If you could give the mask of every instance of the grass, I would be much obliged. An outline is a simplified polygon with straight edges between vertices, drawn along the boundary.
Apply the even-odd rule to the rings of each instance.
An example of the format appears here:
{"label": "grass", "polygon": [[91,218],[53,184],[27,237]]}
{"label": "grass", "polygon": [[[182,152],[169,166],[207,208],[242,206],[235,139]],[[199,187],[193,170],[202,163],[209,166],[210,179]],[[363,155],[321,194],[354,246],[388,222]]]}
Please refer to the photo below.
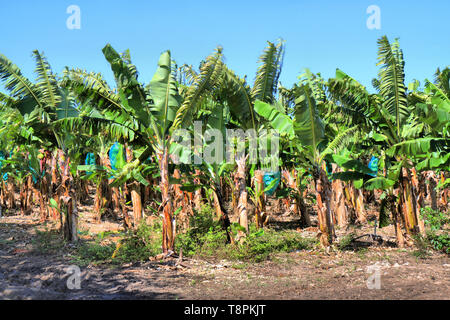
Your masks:
{"label": "grass", "polygon": [[72,263],[76,264],[80,266],[84,266],[92,264],[99,264],[107,262],[112,262],[111,257],[115,250],[115,246],[111,244],[102,244],[97,241],[84,243],[78,246],[76,250],[72,256]]}
{"label": "grass", "polygon": [[354,251],[358,251],[362,248],[355,246],[353,242],[357,235],[353,232],[348,234],[347,234],[340,239],[337,243],[336,245],[338,249],[342,251],[347,251],[349,250]]}
{"label": "grass", "polygon": [[445,253],[450,255],[450,235],[446,226],[450,221],[449,213],[444,213],[428,208],[421,208],[421,215],[424,220],[426,227],[426,232],[425,236],[419,235],[414,236],[414,240],[416,248],[411,254],[417,258],[424,259],[430,255],[430,251],[432,250]]}
{"label": "grass", "polygon": [[35,231],[37,236],[33,239],[32,244],[35,250],[41,254],[46,254],[62,252],[61,251],[66,244],[59,231],[54,229],[49,229],[46,227],[44,231],[41,231],[36,228]]}
{"label": "grass", "polygon": [[230,266],[234,269],[240,270],[244,270],[244,269],[248,268],[248,264],[246,263],[235,263]]}
{"label": "grass", "polygon": [[[219,223],[214,220],[212,210],[210,211],[204,211],[192,219],[190,230],[184,234],[178,235],[176,242],[177,250],[182,249],[185,256],[213,259],[217,260],[224,259],[233,261],[260,262],[269,259],[272,254],[283,252],[292,252],[298,250],[304,250],[313,248],[317,243],[317,239],[304,238],[294,231],[277,231],[269,229],[260,230],[256,230],[254,224],[250,225],[249,235],[245,238],[243,242],[232,245],[226,243],[226,235]],[[234,236],[239,228],[239,227],[234,225],[232,229]]]}
{"label": "grass", "polygon": [[[177,235],[175,243],[177,252],[183,251],[183,256],[217,261],[222,260],[232,260],[234,269],[246,269],[248,263],[256,263],[268,260],[276,260],[280,253],[288,253],[303,250],[310,250],[318,247],[318,240],[314,238],[304,238],[298,232],[291,230],[275,230],[268,228],[256,230],[255,225],[251,224],[248,236],[241,242],[228,245],[226,233],[216,218],[212,208],[205,206],[201,211],[191,218],[189,231]],[[105,232],[93,236],[91,240],[84,240],[71,250],[70,254],[75,262],[80,265],[108,263],[113,265],[134,262],[142,262],[161,253],[162,233],[161,221],[157,220],[151,225],[143,223],[135,230],[131,230],[125,233]],[[430,249],[450,253],[450,235],[436,231],[433,227],[427,233],[426,237],[416,239],[417,250],[412,254],[417,257],[425,258]],[[44,230],[46,231],[36,231],[37,236],[34,244],[38,251],[42,253],[58,252],[66,246],[57,230]],[[367,248],[355,248],[351,245],[356,235],[352,233],[343,237],[336,244],[337,249],[357,251],[359,259],[366,259]],[[448,222],[447,217],[439,214],[433,221],[434,213],[427,212],[428,216],[426,221],[432,221],[433,226],[443,227],[443,221]],[[240,227],[235,224],[231,228],[232,236],[236,236]],[[117,242],[111,241],[111,236],[117,239],[117,235],[121,239]]]}
{"label": "grass", "polygon": [[[209,259],[217,261],[223,259],[233,261],[235,269],[246,269],[246,262],[259,262],[270,259],[272,254],[310,249],[317,245],[317,239],[302,238],[296,231],[277,231],[269,229],[256,230],[254,225],[250,225],[250,233],[242,243],[231,245],[226,242],[227,237],[220,224],[214,217],[213,209],[205,206],[201,212],[192,218],[190,228],[187,232],[178,235],[175,242],[177,252],[183,251],[183,256]],[[117,264],[132,262],[142,262],[161,253],[162,233],[162,227],[160,221],[150,225],[143,223],[135,230],[131,230],[124,234],[118,244],[107,240],[118,233],[101,233],[92,240],[82,242],[72,253],[73,261],[81,265],[106,263]],[[235,236],[239,227],[234,225],[232,229]]]}
{"label": "grass", "polygon": [[[141,223],[136,230],[131,230],[123,234],[116,232],[102,232],[95,236],[93,240],[83,242],[78,246],[73,254],[74,261],[81,265],[107,263],[114,264],[119,264],[133,262],[147,261],[149,257],[154,256],[161,252],[161,226],[158,224],[152,225],[148,225]],[[121,240],[118,242],[109,241],[108,237],[122,235]]]}

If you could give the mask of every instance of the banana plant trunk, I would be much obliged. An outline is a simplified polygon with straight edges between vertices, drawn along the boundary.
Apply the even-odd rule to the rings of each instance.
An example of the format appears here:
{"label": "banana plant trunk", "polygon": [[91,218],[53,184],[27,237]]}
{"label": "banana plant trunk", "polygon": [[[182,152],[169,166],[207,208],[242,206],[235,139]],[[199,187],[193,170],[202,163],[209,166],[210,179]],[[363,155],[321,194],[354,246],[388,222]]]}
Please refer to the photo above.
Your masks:
{"label": "banana plant trunk", "polygon": [[345,195],[343,186],[342,181],[338,180],[334,180],[332,183],[334,206],[336,222],[339,227],[344,228],[348,225],[349,221],[348,209],[345,203]]}
{"label": "banana plant trunk", "polygon": [[266,211],[266,207],[264,195],[264,187],[263,172],[260,170],[256,170],[254,173],[254,177],[255,191],[257,195],[255,200],[256,200],[255,207],[256,205],[255,212],[255,220],[257,229],[263,228],[267,224],[268,218]]}
{"label": "banana plant trunk", "polygon": [[427,176],[428,178],[428,193],[427,191],[428,197],[428,201],[430,202],[432,210],[438,210],[438,204],[436,188],[437,187],[436,176],[434,172],[430,171]]}
{"label": "banana plant trunk", "polygon": [[363,224],[367,221],[366,215],[367,217],[366,211],[364,205],[364,195],[362,189],[359,189],[353,186],[354,197],[355,201],[355,209],[357,220],[359,223]]}
{"label": "banana plant trunk", "polygon": [[162,199],[161,207],[163,211],[163,239],[162,248],[164,253],[166,254],[170,251],[174,251],[174,244],[173,215],[172,198],[170,193],[169,170],[169,153],[166,147],[158,155],[159,165],[161,177],[160,183],[160,187]]}
{"label": "banana plant trunk", "polygon": [[31,176],[29,176],[21,183],[20,188],[20,203],[21,215],[27,215],[30,213],[31,209],[31,197],[30,197],[32,189],[31,188],[31,184],[30,179],[31,181]]}
{"label": "banana plant trunk", "polygon": [[[202,204],[202,189],[200,188],[198,189],[196,189],[194,193],[194,199],[193,199],[195,211],[196,209],[198,213],[199,212],[200,212]],[[195,176],[199,176],[201,172],[199,171],[201,170],[196,169],[195,172]],[[195,178],[194,181],[195,184],[200,184],[200,180],[199,178]]]}
{"label": "banana plant trunk", "polygon": [[128,207],[126,204],[126,194],[124,190],[122,190],[126,187],[126,183],[122,188],[119,189],[119,201],[122,212],[123,220],[123,226],[125,230],[129,230],[133,228],[132,221],[132,219],[128,213]]}
{"label": "banana plant trunk", "polygon": [[331,188],[331,184],[328,179],[326,172],[323,168],[318,168],[319,172],[315,176],[317,177],[315,186],[316,188],[316,195],[318,210],[318,216],[319,228],[321,233],[320,237],[320,241],[323,246],[327,247],[331,245],[333,241],[334,229],[332,220],[331,205],[330,201],[332,196]]}
{"label": "banana plant trunk", "polygon": [[398,246],[401,248],[403,248],[405,244],[405,238],[403,234],[402,225],[401,203],[400,199],[399,199],[398,195],[390,194],[392,195],[389,195],[387,200],[390,205],[391,210],[394,222],[395,232],[396,237]]}
{"label": "banana plant trunk", "polygon": [[216,211],[217,214],[222,225],[223,230],[226,232],[227,238],[227,243],[229,243],[234,244],[234,239],[231,235],[230,230],[231,223],[228,214],[227,210],[225,209],[223,200],[222,191],[220,184],[216,184],[213,189],[212,192],[214,200],[214,204]]}
{"label": "banana plant trunk", "polygon": [[5,181],[2,180],[1,182],[0,195],[0,206],[3,207],[7,207],[6,202],[6,186]]}
{"label": "banana plant trunk", "polygon": [[[112,210],[115,216],[115,218],[118,218],[120,209],[120,201],[119,188],[117,187],[112,187],[111,190],[111,202]],[[112,178],[109,182],[110,183],[112,182]]]}
{"label": "banana plant trunk", "polygon": [[235,177],[235,185],[237,190],[238,196],[238,210],[239,224],[245,229],[245,233],[248,234],[249,227],[248,224],[248,215],[247,211],[248,203],[248,193],[246,187],[246,157],[242,157],[236,160],[237,166],[237,171]]}
{"label": "banana plant trunk", "polygon": [[[443,188],[440,195],[440,203],[441,207],[445,208],[447,211],[448,201],[449,188]],[[441,171],[440,179],[441,184],[443,184],[444,183],[446,179],[444,171]]]}
{"label": "banana plant trunk", "polygon": [[[293,169],[292,173],[287,170],[283,170],[282,174],[288,187],[296,191],[295,195],[292,200],[292,204],[290,205],[289,210],[295,214],[300,215],[302,227],[311,227],[311,219],[302,194],[300,188],[300,182],[296,179],[295,169]],[[286,200],[289,202],[289,199]]]}
{"label": "banana plant trunk", "polygon": [[61,184],[56,193],[61,195],[60,199],[58,199],[60,210],[58,213],[64,233],[64,237],[66,241],[74,242],[78,241],[78,213],[76,193],[74,189],[75,184],[72,176],[70,172],[70,157],[62,151],[60,151],[59,164],[61,171]]}
{"label": "banana plant trunk", "polygon": [[131,195],[131,197],[133,208],[133,214],[134,226],[136,229],[139,225],[142,219],[143,214],[142,213],[142,204],[141,185],[136,181],[130,184]]}
{"label": "banana plant trunk", "polygon": [[[176,216],[176,221],[180,226],[181,230],[187,230],[189,227],[189,222],[190,216],[193,212],[192,210],[191,203],[188,192],[184,192],[181,188],[181,184],[174,184],[173,189],[174,187],[174,208],[181,208]],[[178,180],[181,179],[181,174],[179,169],[175,169],[173,174],[174,178]]]}
{"label": "banana plant trunk", "polygon": [[8,207],[10,209],[16,209],[15,196],[15,185],[13,180],[12,179],[12,178],[7,179],[10,181],[6,182],[7,191]]}
{"label": "banana plant trunk", "polygon": [[400,177],[401,181],[400,190],[400,201],[402,208],[403,217],[405,224],[405,228],[408,235],[420,233],[424,234],[424,224],[420,216],[420,212],[417,204],[416,191],[413,184],[413,178],[409,169],[403,167],[402,172]]}
{"label": "banana plant trunk", "polygon": [[48,208],[47,204],[48,196],[48,184],[47,175],[45,175],[40,184],[39,189],[39,196],[40,216],[40,223],[45,222],[48,218]]}
{"label": "banana plant trunk", "polygon": [[425,227],[424,222],[420,214],[421,208],[425,207],[425,189],[426,189],[424,181],[425,179],[424,174],[418,172],[412,167],[411,172],[412,186],[415,197],[415,203],[414,201],[416,213],[418,220],[418,227],[421,234],[424,235],[425,233]]}
{"label": "banana plant trunk", "polygon": [[60,200],[61,206],[61,228],[63,232],[64,237],[65,241],[74,242],[78,241],[78,228],[77,230],[78,222],[78,215],[76,197],[74,196],[67,196],[63,195]]}

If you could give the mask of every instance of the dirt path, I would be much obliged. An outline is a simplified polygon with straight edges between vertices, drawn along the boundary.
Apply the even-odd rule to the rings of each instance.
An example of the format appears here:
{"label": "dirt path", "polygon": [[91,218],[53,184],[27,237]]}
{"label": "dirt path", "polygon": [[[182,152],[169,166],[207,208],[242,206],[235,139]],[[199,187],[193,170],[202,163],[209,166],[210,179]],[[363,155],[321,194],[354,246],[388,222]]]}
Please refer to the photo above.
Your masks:
{"label": "dirt path", "polygon": [[[443,254],[435,254],[425,259],[417,259],[408,251],[395,248],[374,248],[360,252],[310,252],[304,251],[277,255],[272,260],[257,264],[224,261],[216,262],[188,259],[177,266],[175,259],[162,262],[149,262],[119,266],[92,266],[80,267],[80,289],[69,290],[67,283],[72,274],[67,272],[72,263],[66,250],[59,250],[62,254],[48,253],[36,250],[36,230],[44,228],[34,218],[13,216],[0,218],[0,299],[162,299],[166,300],[179,299],[284,299],[446,299],[450,299],[450,257]],[[380,278],[380,289],[368,289],[367,284],[368,277],[377,273],[367,273],[367,268],[374,265],[378,266]]]}

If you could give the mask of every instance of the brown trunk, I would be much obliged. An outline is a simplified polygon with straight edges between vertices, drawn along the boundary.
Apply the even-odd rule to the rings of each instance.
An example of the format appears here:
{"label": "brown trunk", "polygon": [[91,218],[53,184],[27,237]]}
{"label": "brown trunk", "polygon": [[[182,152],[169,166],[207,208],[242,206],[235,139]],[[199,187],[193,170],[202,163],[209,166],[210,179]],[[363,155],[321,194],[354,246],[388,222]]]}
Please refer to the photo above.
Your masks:
{"label": "brown trunk", "polygon": [[[289,208],[289,211],[297,215],[300,215],[301,219],[301,224],[303,227],[307,227],[311,226],[311,221],[309,213],[300,190],[299,189],[299,184],[296,180],[295,170],[292,171],[292,173],[286,170],[283,170],[282,174],[285,180],[286,185],[290,188],[296,191],[296,196],[291,199],[291,204]],[[287,203],[289,203],[289,199],[286,199]]]}
{"label": "brown trunk", "polygon": [[264,186],[263,173],[261,170],[257,170],[253,173],[255,174],[254,179],[255,190],[256,194],[255,213],[255,220],[257,229],[264,227],[267,223],[269,218],[266,212],[265,198],[264,191]]}
{"label": "brown trunk", "polygon": [[[287,170],[283,170],[282,173],[283,176],[286,184],[289,188],[298,192],[297,184],[295,179],[294,170],[292,173]],[[298,208],[298,204],[297,197],[293,197],[290,199],[286,199],[286,204],[290,213],[298,214],[299,213]]]}
{"label": "brown trunk", "polygon": [[345,203],[345,196],[342,181],[338,180],[334,180],[332,183],[334,205],[336,221],[339,227],[344,228],[348,226],[349,221],[349,217],[347,207]]}
{"label": "brown trunk", "polygon": [[63,231],[65,241],[74,242],[78,241],[78,233],[77,229],[78,219],[78,215],[76,201],[75,199],[69,196],[62,196],[60,200],[61,206],[61,227]]}
{"label": "brown trunk", "polygon": [[400,248],[403,248],[405,243],[405,239],[403,233],[401,225],[401,213],[400,204],[397,204],[398,201],[396,199],[394,195],[390,195],[388,201],[389,201],[394,222],[396,238],[397,238],[397,243]]}
{"label": "brown trunk", "polygon": [[[176,184],[173,186],[174,190],[174,208],[181,208],[176,217],[175,220],[177,220],[181,226],[181,230],[187,230],[189,226],[189,213],[192,211],[187,193],[181,190],[181,184]],[[175,169],[173,175],[175,179],[181,179],[181,175],[179,169]]]}
{"label": "brown trunk", "polygon": [[19,197],[20,205],[20,213],[23,217],[25,215],[26,199],[27,201],[26,194],[26,187],[27,187],[25,182],[22,182],[20,185]]}
{"label": "brown trunk", "polygon": [[354,187],[353,187],[355,203],[355,210],[357,221],[357,222],[362,224],[367,222],[366,221],[366,211],[364,205],[364,197],[362,189],[358,189]]}
{"label": "brown trunk", "polygon": [[[449,189],[447,188],[445,188],[441,191],[440,196],[440,206],[444,209],[442,210],[447,210],[448,202],[448,195]],[[445,180],[446,180],[444,172],[442,171],[440,176],[441,184],[444,184]]]}
{"label": "brown trunk", "polygon": [[162,202],[161,207],[163,211],[163,241],[162,245],[163,251],[166,255],[170,249],[170,251],[174,251],[174,243],[173,220],[173,214],[172,199],[170,193],[169,170],[169,156],[167,148],[164,148],[162,152],[158,154],[161,178],[160,185],[161,194],[162,198]]}
{"label": "brown trunk", "polygon": [[414,207],[416,214],[419,231],[423,236],[425,233],[425,225],[420,213],[422,208],[426,205],[424,204],[425,198],[425,194],[424,175],[420,174],[417,174],[415,168],[411,168],[411,179],[413,191],[413,195],[415,196],[414,203]]}
{"label": "brown trunk", "polygon": [[327,247],[333,242],[334,230],[332,221],[330,200],[331,198],[331,185],[323,168],[319,168],[318,178],[316,181],[316,196],[317,200],[318,212],[319,227],[321,232],[320,241],[323,246]]}
{"label": "brown trunk", "polygon": [[89,198],[88,182],[84,180],[78,179],[78,186],[79,190],[80,198],[79,197],[81,203],[86,204]]}
{"label": "brown trunk", "polygon": [[403,216],[405,222],[405,226],[407,234],[412,235],[418,233],[425,233],[424,225],[420,215],[416,201],[417,200],[413,180],[415,179],[411,176],[411,172],[407,168],[403,168],[402,170],[400,194]]}
{"label": "brown trunk", "polygon": [[229,217],[227,212],[223,205],[222,191],[221,190],[220,185],[216,185],[215,188],[212,193],[213,195],[214,202],[214,206],[216,210],[216,214],[221,217],[220,218],[219,220],[221,221],[223,230],[226,232],[227,238],[227,243],[229,243],[234,244],[235,242],[231,234],[229,229],[231,225]]}
{"label": "brown trunk", "polygon": [[429,182],[429,188],[428,192],[431,204],[431,208],[434,210],[438,210],[438,205],[436,188],[437,186],[435,173],[432,171],[431,171],[428,176]]}
{"label": "brown trunk", "polygon": [[[349,220],[349,214],[348,209],[346,203],[346,197],[343,183],[340,179],[335,179],[332,183],[332,204],[334,215],[333,214],[334,221],[339,227],[344,228],[348,226]],[[340,171],[337,165],[333,164],[333,172],[335,173]]]}
{"label": "brown trunk", "polygon": [[112,187],[111,190],[111,196],[112,204],[111,202],[113,212],[115,213],[116,218],[118,217],[118,213],[120,210],[120,203],[119,188],[117,187]]}
{"label": "brown trunk", "polygon": [[130,184],[131,196],[133,208],[133,214],[134,224],[135,228],[137,228],[143,216],[142,209],[142,205],[141,188],[139,183],[138,182],[134,182]]}
{"label": "brown trunk", "polygon": [[33,197],[34,190],[33,185],[33,181],[31,175],[28,179],[28,185],[27,202],[27,209],[28,214],[30,214],[32,213]]}
{"label": "brown trunk", "polygon": [[[196,189],[194,193],[194,199],[193,199],[195,210],[196,208],[197,212],[200,212],[202,204],[202,189],[200,188],[198,189]],[[200,184],[200,179],[196,178],[194,180],[195,185],[196,184]],[[195,175],[198,176],[200,175],[200,170],[196,169],[195,171]]]}
{"label": "brown trunk", "polygon": [[216,212],[216,216],[220,219],[223,215],[223,214],[219,200],[217,193],[214,191],[213,190],[214,207]]}
{"label": "brown trunk", "polygon": [[47,195],[47,179],[45,176],[44,178],[41,182],[39,192],[39,196],[40,216],[40,221],[41,223],[46,221],[48,217]]}
{"label": "brown trunk", "polygon": [[126,204],[126,198],[125,194],[122,189],[122,191],[119,191],[119,200],[122,211],[123,218],[124,220],[123,221],[125,230],[132,229],[133,225],[132,224],[132,220],[130,216],[128,214],[128,208]]}
{"label": "brown trunk", "polygon": [[0,206],[2,207],[6,207],[6,194],[5,196],[6,186],[5,181],[3,181],[1,182],[0,195]]}
{"label": "brown trunk", "polygon": [[235,177],[235,187],[237,191],[238,195],[238,207],[239,224],[246,230],[244,235],[243,233],[239,236],[245,237],[248,232],[249,228],[248,223],[248,215],[247,210],[248,202],[247,204],[248,195],[246,187],[246,163],[247,157],[243,157],[236,160],[237,166],[237,171]]}
{"label": "brown trunk", "polygon": [[16,208],[15,197],[15,186],[13,180],[12,182],[12,178],[9,178],[8,182],[6,183],[7,187],[8,209],[14,209]]}
{"label": "brown trunk", "polygon": [[51,218],[55,221],[61,220],[60,219],[60,209],[59,209],[61,206],[60,202],[60,198],[58,194],[58,193],[55,192],[52,196],[52,198],[56,201],[57,205],[58,208],[51,207],[49,208],[51,212],[52,217]]}

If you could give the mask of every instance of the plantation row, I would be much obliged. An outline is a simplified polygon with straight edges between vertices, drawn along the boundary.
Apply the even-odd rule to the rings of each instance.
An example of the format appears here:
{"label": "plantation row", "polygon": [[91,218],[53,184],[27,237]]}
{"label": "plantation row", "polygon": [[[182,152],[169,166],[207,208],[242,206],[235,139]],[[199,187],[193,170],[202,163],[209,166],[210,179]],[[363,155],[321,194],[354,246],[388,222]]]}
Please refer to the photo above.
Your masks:
{"label": "plantation row", "polygon": [[[412,246],[414,237],[426,235],[426,226],[434,216],[424,217],[423,212],[448,212],[450,151],[450,69],[437,70],[434,80],[405,84],[403,53],[398,42],[383,37],[378,40],[378,76],[372,81],[376,93],[371,93],[355,79],[338,69],[334,78],[326,80],[306,69],[292,89],[279,85],[284,53],[284,42],[268,43],[260,58],[253,86],[237,75],[224,63],[222,48],[218,48],[201,62],[198,70],[188,65],[177,67],[169,51],[162,53],[153,79],[147,84],[139,82],[137,68],[132,64],[129,51],[120,54],[108,44],[102,51],[114,74],[116,87],[112,89],[98,73],[66,68],[63,75],[54,75],[46,58],[34,50],[36,81],[28,80],[7,57],[0,55],[0,79],[5,93],[0,93],[1,207],[3,214],[19,208],[22,215],[31,215],[33,204],[38,204],[41,221],[60,221],[61,231],[68,241],[78,241],[78,205],[89,203],[89,189],[95,187],[94,211],[99,224],[103,216],[121,220],[126,231],[135,229],[150,216],[162,217],[162,249],[165,254],[175,251],[175,235],[190,231],[190,222],[208,202],[214,209],[230,244],[239,244],[247,239],[252,219],[256,230],[265,228],[274,210],[289,212],[300,217],[303,228],[317,225],[321,244],[328,248],[336,238],[336,226],[344,228],[350,224],[367,224],[369,206],[376,207],[379,226],[394,225],[398,246]],[[217,162],[193,160],[200,152],[214,146],[215,153],[225,154],[227,145],[204,134],[206,129],[214,129],[225,137],[228,129],[255,130],[255,137],[246,136],[242,142],[247,150],[255,143],[268,143],[272,157],[254,163],[244,154],[235,152],[233,164],[223,159]],[[190,144],[181,144],[177,136],[180,128],[189,133]],[[264,133],[272,129],[279,133],[278,141]],[[200,120],[203,126],[200,134],[193,126]],[[275,151],[273,142],[279,143],[279,153]],[[180,155],[189,161],[176,162]],[[238,220],[233,229],[232,216]]]}

